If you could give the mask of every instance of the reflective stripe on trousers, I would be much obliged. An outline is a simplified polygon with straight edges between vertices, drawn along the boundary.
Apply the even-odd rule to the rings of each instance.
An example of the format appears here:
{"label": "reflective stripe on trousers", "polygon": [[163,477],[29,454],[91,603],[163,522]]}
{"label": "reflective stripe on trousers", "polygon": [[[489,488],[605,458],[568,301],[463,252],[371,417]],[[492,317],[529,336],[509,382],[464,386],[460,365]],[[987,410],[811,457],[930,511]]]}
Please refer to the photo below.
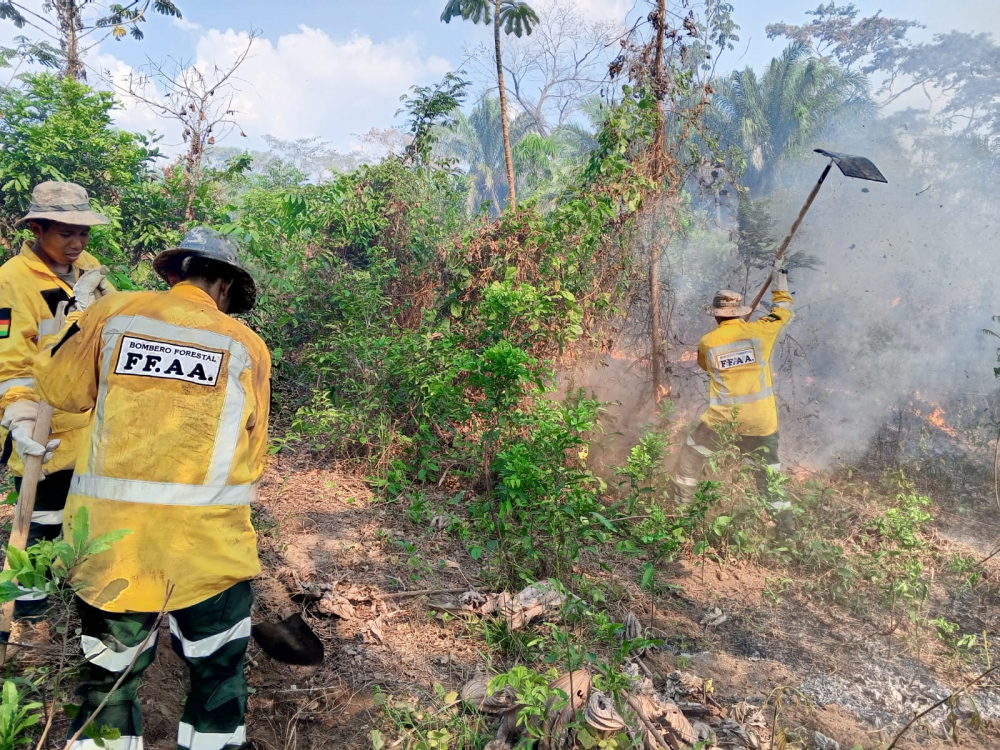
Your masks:
{"label": "reflective stripe on trousers", "polygon": [[81,739],[76,741],[70,746],[70,750],[144,750],[144,744],[142,736],[121,736],[115,740],[103,740],[101,746],[91,739]]}
{"label": "reflective stripe on trousers", "polygon": [[221,750],[228,746],[240,747],[246,740],[246,729],[245,725],[239,727],[231,733],[210,733],[198,732],[189,724],[181,722],[178,729],[178,746],[190,750]]}
{"label": "reflective stripe on trousers", "polygon": [[[113,649],[101,640],[88,634],[81,637],[81,647],[88,662],[111,672],[120,673],[126,669],[137,655],[150,649],[155,648],[158,636],[155,632],[148,640],[144,647],[141,643],[131,647],[127,647],[119,643],[117,648]],[[110,640],[113,636],[107,636]]]}
{"label": "reflective stripe on trousers", "polygon": [[188,658],[203,658],[208,657],[220,650],[226,644],[239,639],[249,639],[251,634],[251,617],[246,618],[225,631],[197,640],[189,640],[184,637],[176,619],[171,615],[169,619],[170,631],[172,635],[180,643],[184,656]]}

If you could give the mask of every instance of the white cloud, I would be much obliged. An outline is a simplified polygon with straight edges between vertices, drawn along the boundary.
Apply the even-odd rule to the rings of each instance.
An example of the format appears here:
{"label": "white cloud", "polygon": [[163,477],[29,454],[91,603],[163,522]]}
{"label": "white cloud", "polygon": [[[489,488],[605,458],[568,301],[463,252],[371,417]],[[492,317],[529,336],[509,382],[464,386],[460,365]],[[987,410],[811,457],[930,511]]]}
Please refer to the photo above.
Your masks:
{"label": "white cloud", "polygon": [[[359,34],[336,40],[322,30],[300,25],[299,31],[281,36],[275,41],[262,36],[254,41],[250,53],[233,80],[235,117],[248,136],[246,140],[235,134],[219,145],[263,147],[262,136],[268,133],[284,140],[320,136],[343,150],[358,144],[352,134],[367,132],[370,128],[394,125],[400,97],[411,85],[435,81],[452,67],[446,59],[425,52],[416,37],[405,37],[377,44],[368,36]],[[194,64],[210,78],[215,68],[226,69],[247,46],[248,33],[213,29],[202,33],[197,44]],[[124,107],[114,118],[120,127],[141,131],[153,128],[165,135],[165,151],[173,152],[179,149],[179,132],[173,123],[157,118],[147,107],[122,96]],[[112,55],[98,54],[96,61],[121,87],[133,69]]]}
{"label": "white cloud", "polygon": [[[248,135],[259,137],[268,133],[285,140],[320,135],[343,148],[350,142],[352,133],[366,132],[373,126],[388,126],[393,123],[400,96],[412,85],[437,79],[452,68],[448,61],[433,55],[424,55],[415,36],[377,44],[369,36],[356,34],[347,39],[335,40],[322,30],[301,26],[298,32],[281,36],[276,43],[263,37],[255,41],[234,85],[239,89],[234,101],[239,121]],[[248,36],[243,32],[211,30],[202,36],[197,46],[196,63],[203,71],[218,65],[223,68],[246,47]]]}
{"label": "white cloud", "polygon": [[199,31],[203,29],[202,24],[195,22],[183,17],[179,18],[173,17],[171,22],[173,26],[183,31],[191,32],[195,31]]}

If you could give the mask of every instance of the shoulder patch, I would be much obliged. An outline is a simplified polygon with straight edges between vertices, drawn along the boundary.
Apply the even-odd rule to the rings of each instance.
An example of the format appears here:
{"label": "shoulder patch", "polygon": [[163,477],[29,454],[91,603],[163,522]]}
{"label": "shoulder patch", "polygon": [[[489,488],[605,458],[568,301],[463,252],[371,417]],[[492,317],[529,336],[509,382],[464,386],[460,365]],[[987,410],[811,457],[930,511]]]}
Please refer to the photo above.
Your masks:
{"label": "shoulder patch", "polygon": [[7,307],[5,308],[0,308],[0,339],[4,339],[9,338],[10,333],[12,308]]}

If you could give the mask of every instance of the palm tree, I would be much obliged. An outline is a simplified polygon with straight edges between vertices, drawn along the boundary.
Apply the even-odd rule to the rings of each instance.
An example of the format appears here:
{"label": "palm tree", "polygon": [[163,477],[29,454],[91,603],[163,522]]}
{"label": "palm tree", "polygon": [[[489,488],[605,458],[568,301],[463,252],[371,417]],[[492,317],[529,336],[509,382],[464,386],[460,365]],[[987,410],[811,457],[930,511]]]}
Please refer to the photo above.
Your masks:
{"label": "palm tree", "polygon": [[721,147],[736,147],[747,158],[743,182],[754,195],[766,194],[775,186],[782,161],[797,156],[813,146],[813,140],[838,118],[844,116],[865,118],[875,116],[876,106],[869,94],[869,81],[863,74],[846,70],[828,59],[810,57],[809,48],[803,44],[793,44],[773,60],[760,77],[751,67],[735,72],[713,84],[715,92],[708,114],[708,130],[719,135]]}
{"label": "palm tree", "polygon": [[491,22],[491,12],[494,31],[495,51],[503,141],[510,206],[516,209],[516,199],[514,167],[507,111],[507,102],[503,74],[500,28],[503,24],[506,35],[515,34],[518,38],[525,34],[531,34],[533,24],[538,22],[538,15],[522,0],[449,0],[441,17],[446,23],[458,16],[477,24],[481,22],[487,24]]}
{"label": "palm tree", "polygon": [[532,129],[533,119],[525,113],[521,113],[510,123],[502,116],[500,98],[485,96],[478,101],[469,115],[457,113],[454,124],[441,135],[437,148],[441,155],[457,159],[466,172],[469,186],[467,205],[470,213],[475,213],[485,203],[491,204],[491,213],[496,216],[502,213],[504,203],[510,196],[510,170],[505,174],[506,160],[516,146]]}

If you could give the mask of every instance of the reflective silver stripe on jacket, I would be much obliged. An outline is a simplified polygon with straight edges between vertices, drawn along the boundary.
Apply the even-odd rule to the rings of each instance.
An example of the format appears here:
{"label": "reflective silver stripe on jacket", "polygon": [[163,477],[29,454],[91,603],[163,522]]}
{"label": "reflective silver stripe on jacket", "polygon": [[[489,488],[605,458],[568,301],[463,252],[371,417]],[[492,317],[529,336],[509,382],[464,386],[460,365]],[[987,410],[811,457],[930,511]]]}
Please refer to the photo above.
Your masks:
{"label": "reflective silver stripe on jacket", "polygon": [[16,387],[24,387],[33,389],[35,385],[34,379],[29,377],[30,378],[12,378],[0,383],[0,397],[11,388]]}
{"label": "reflective silver stripe on jacket", "polygon": [[[773,388],[766,386],[766,368],[770,366],[764,357],[764,349],[760,338],[748,338],[712,347],[706,351],[706,357],[713,378],[719,386],[719,395],[710,398],[710,405],[715,406],[732,406],[746,404],[767,398],[773,395]],[[718,356],[742,350],[748,348],[753,348],[757,360],[756,365],[760,370],[758,393],[741,395],[732,395],[729,390],[721,373],[716,369]]]}
{"label": "reflective silver stripe on jacket", "polygon": [[251,484],[210,486],[175,483],[155,482],[80,474],[72,476],[70,493],[98,499],[147,504],[197,506],[227,505],[231,506],[248,505],[256,501],[257,487]]}
{"label": "reflective silver stripe on jacket", "polygon": [[769,397],[773,395],[773,387],[766,387],[756,393],[738,396],[727,395],[727,396],[712,397],[710,401],[713,406],[730,406],[741,405],[755,402]]}
{"label": "reflective silver stripe on jacket", "polygon": [[55,318],[51,318],[40,321],[38,328],[38,333],[39,337],[48,336],[59,332],[60,328],[58,322]]}
{"label": "reflective silver stripe on jacket", "polygon": [[[95,461],[103,431],[104,409],[107,396],[109,374],[112,370],[118,339],[126,333],[165,339],[186,344],[229,352],[227,383],[212,454],[206,474],[205,484],[213,493],[221,489],[229,475],[242,427],[242,418],[246,395],[239,377],[243,371],[250,368],[252,360],[246,346],[226,335],[204,330],[184,327],[141,316],[122,316],[109,319],[102,330],[103,357],[87,472],[95,477],[99,474]],[[167,504],[217,504],[213,503],[185,503],[173,502]]]}

